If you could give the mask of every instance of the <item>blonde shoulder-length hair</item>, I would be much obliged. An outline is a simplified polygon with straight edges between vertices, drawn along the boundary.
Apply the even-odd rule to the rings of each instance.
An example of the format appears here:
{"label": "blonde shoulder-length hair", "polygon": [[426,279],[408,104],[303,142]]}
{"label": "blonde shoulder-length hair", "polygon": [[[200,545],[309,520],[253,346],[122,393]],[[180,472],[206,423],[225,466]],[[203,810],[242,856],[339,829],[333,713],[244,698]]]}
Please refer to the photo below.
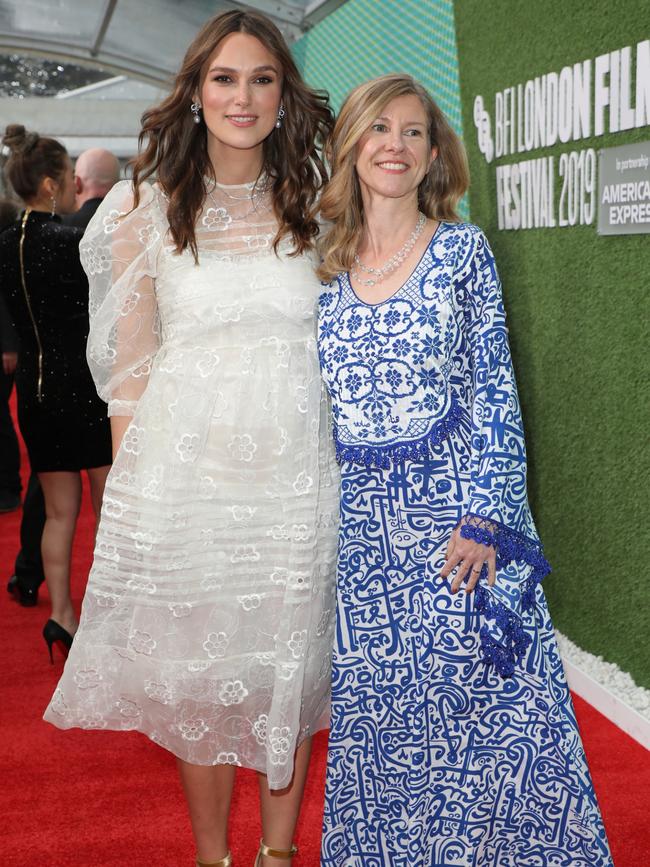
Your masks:
{"label": "blonde shoulder-length hair", "polygon": [[361,84],[350,93],[343,105],[326,147],[326,154],[331,173],[320,200],[321,216],[332,224],[320,240],[322,262],[317,273],[322,280],[329,282],[338,274],[349,270],[359,243],[364,219],[361,191],[355,166],[359,141],[389,102],[398,97],[413,95],[419,98],[427,116],[430,142],[439,151],[418,189],[419,208],[428,218],[458,222],[457,204],[469,186],[469,173],[465,149],[438,106],[422,85],[408,74],[388,74]]}

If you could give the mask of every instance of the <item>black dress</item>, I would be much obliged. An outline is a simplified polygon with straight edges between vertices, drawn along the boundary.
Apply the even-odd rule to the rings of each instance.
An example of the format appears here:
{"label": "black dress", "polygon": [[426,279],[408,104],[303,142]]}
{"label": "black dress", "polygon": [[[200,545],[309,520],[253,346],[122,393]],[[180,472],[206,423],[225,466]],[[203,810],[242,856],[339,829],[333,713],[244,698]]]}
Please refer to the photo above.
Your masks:
{"label": "black dress", "polygon": [[83,231],[62,224],[59,218],[43,212],[31,211],[26,221],[23,248],[25,287],[22,283],[19,252],[23,217],[0,236],[0,287],[5,297],[20,339],[20,350],[16,379],[19,424],[34,472],[73,471],[107,465],[111,462],[110,430],[105,403],[98,397],[87,366],[85,353],[88,333],[88,283],[80,263],[78,247]]}

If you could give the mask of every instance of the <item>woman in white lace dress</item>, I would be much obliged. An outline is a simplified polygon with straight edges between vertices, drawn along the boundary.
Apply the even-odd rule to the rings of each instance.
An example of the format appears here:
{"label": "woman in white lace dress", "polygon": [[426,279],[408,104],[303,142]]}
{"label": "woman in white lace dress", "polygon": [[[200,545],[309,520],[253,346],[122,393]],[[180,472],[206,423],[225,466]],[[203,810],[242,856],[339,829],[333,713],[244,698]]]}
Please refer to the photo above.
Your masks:
{"label": "woman in white lace dress", "polygon": [[84,601],[81,623],[60,682],[44,718],[62,728],[138,730],[177,755],[198,851],[197,862],[228,866],[227,819],[236,765],[259,770],[264,840],[257,863],[269,867],[288,863],[308,763],[310,735],[327,725],[338,487],[315,343],[315,307],[319,288],[313,244],[318,228],[311,212],[325,172],[315,147],[332,124],[325,98],[306,89],[277,28],[257,13],[232,12],[209,21],[189,48],[171,96],[145,115],[142,139],[149,141],[135,165],[133,182],[118,183],[96,213],[82,242],[82,258],[91,283],[91,329],[87,356],[101,396],[108,401],[116,455],[106,489],[93,567]]}

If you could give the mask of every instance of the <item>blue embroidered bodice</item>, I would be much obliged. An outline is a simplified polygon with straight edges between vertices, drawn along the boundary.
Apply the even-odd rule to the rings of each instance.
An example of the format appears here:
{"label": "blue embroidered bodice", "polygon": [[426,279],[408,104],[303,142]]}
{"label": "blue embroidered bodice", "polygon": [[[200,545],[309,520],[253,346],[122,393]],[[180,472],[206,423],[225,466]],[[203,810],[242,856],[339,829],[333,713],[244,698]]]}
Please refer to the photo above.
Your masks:
{"label": "blue embroidered bodice", "polygon": [[339,459],[386,466],[390,459],[402,459],[407,445],[415,458],[437,424],[457,415],[454,396],[450,383],[453,371],[453,358],[462,340],[462,332],[455,314],[453,284],[458,262],[460,236],[454,224],[442,224],[408,281],[387,301],[374,305],[365,304],[356,296],[347,274],[341,275],[321,297],[319,345],[322,371],[333,401],[334,435]]}
{"label": "blue embroidered bodice", "polygon": [[511,673],[514,660],[521,658],[529,642],[521,627],[521,610],[533,610],[536,584],[550,571],[539,542],[526,495],[526,455],[521,415],[508,341],[501,287],[492,253],[482,230],[471,224],[441,223],[411,276],[388,300],[372,306],[358,299],[347,274],[340,275],[320,294],[319,353],[323,376],[331,396],[335,445],[339,461],[386,468],[402,460],[421,460],[434,453],[437,444],[453,435],[457,445],[457,474],[470,478],[470,495],[462,510],[475,529],[467,528],[465,535],[496,547],[500,580],[496,589],[489,589],[483,579],[476,589],[476,609],[495,622],[498,630],[482,632],[484,657],[505,674]]}

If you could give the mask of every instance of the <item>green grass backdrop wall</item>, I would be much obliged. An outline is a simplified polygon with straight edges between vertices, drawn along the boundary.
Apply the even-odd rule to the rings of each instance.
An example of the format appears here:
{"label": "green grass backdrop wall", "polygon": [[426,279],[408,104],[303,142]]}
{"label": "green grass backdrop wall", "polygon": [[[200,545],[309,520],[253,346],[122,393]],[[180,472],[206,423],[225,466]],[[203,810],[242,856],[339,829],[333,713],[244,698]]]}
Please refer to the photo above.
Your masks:
{"label": "green grass backdrop wall", "polygon": [[[639,14],[643,6],[631,0],[544,0],[534,3],[522,0],[454,0],[464,124],[472,174],[470,204],[472,220],[484,228],[492,244],[501,273],[528,439],[531,499],[540,532],[555,572],[546,579],[546,590],[556,625],[581,647],[618,664],[641,684],[650,688],[649,640],[648,495],[648,290],[650,283],[650,235],[598,236],[594,226],[512,231],[498,231],[495,190],[495,162],[488,166],[478,149],[473,119],[474,95],[483,94],[494,122],[494,92],[542,74],[650,38],[650,15]],[[650,139],[650,127],[565,144],[500,159],[499,164],[548,155],[566,151],[621,145]]]}

